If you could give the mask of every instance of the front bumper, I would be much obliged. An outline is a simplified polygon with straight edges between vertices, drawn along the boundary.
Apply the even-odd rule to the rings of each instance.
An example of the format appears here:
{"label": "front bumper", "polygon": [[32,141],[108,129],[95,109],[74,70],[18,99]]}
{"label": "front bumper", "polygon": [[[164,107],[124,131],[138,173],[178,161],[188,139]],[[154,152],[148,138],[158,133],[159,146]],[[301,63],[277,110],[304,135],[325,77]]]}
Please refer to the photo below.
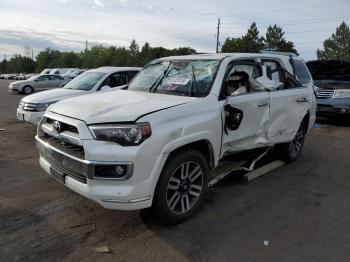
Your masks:
{"label": "front bumper", "polygon": [[16,86],[9,85],[9,87],[8,91],[12,93],[18,93],[19,91],[18,92],[18,87]]}
{"label": "front bumper", "polygon": [[121,162],[105,161],[92,161],[79,159],[60,150],[51,146],[36,135],[36,145],[40,153],[40,164],[43,169],[57,180],[72,190],[98,203],[105,208],[123,210],[135,210],[149,207],[152,203],[152,198],[149,192],[145,191],[144,184],[134,184],[132,178],[128,180],[102,180],[94,178],[94,166],[107,164],[109,165],[118,164]]}
{"label": "front bumper", "polygon": [[317,116],[339,116],[344,115],[342,116],[350,115],[350,98],[332,98],[330,99],[324,99],[326,100],[321,99],[317,100]]}
{"label": "front bumper", "polygon": [[17,118],[19,121],[26,122],[30,123],[34,125],[38,125],[41,119],[45,112],[46,111],[41,112],[27,111],[20,109],[22,108],[17,108]]}

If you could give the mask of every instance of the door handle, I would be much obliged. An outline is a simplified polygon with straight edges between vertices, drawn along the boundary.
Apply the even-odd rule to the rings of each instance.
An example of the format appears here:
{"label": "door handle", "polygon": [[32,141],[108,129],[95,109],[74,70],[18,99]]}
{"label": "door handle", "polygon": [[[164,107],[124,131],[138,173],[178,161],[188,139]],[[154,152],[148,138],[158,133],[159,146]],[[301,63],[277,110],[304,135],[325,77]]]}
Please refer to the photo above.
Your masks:
{"label": "door handle", "polygon": [[264,107],[269,105],[269,103],[267,102],[260,102],[258,105],[258,107]]}
{"label": "door handle", "polygon": [[309,101],[309,99],[305,97],[301,97],[296,100],[298,103],[304,103]]}

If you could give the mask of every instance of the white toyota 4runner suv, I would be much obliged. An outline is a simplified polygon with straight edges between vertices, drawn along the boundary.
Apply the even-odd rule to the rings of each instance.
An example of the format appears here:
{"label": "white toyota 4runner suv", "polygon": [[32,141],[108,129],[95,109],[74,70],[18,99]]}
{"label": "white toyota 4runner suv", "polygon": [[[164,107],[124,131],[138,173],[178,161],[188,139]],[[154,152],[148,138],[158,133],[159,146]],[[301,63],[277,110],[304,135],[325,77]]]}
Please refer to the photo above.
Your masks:
{"label": "white toyota 4runner suv", "polygon": [[[189,217],[198,209],[206,192],[209,180],[223,157],[230,154],[257,148],[276,146],[284,160],[288,162],[296,160],[300,154],[307,131],[313,126],[315,120],[316,102],[313,90],[313,82],[305,65],[301,59],[285,55],[277,55],[258,53],[260,54],[216,54],[170,57],[156,60],[148,64],[129,85],[127,90],[96,94],[64,100],[50,106],[39,124],[36,139],[36,145],[40,152],[40,165],[48,173],[69,188],[107,208],[125,210],[132,210],[152,207],[153,214],[161,221],[168,224],[178,223]],[[305,81],[303,86],[294,75],[296,71],[295,62],[298,62],[298,70]]]}

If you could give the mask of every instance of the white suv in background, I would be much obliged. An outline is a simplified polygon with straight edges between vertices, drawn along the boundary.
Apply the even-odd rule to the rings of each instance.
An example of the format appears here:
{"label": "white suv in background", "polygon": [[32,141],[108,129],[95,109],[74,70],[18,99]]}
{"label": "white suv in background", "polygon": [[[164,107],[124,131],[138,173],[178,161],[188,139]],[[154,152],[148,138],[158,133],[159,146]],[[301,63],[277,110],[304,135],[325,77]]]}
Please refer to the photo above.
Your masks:
{"label": "white suv in background", "polygon": [[[149,63],[128,86],[128,90],[118,90],[114,92],[89,95],[65,100],[50,106],[39,124],[36,143],[40,153],[40,165],[48,173],[67,187],[107,208],[126,210],[132,210],[152,207],[153,214],[164,223],[171,224],[180,222],[192,215],[199,207],[207,190],[208,182],[215,175],[214,171],[224,157],[230,154],[258,148],[276,146],[280,156],[287,162],[295,161],[301,152],[306,134],[315,122],[316,101],[313,91],[313,82],[303,85],[294,76],[295,60],[302,61],[301,59],[283,55],[263,54],[211,54],[162,58]],[[305,74],[310,75],[305,66]]]}
{"label": "white suv in background", "polygon": [[62,88],[54,89],[26,96],[21,100],[17,109],[17,119],[21,121],[28,122],[37,125],[49,105],[61,100],[82,95],[102,91],[114,90],[114,88],[126,85],[141,69],[136,67],[102,67],[97,69],[93,69],[85,72],[74,79]]}

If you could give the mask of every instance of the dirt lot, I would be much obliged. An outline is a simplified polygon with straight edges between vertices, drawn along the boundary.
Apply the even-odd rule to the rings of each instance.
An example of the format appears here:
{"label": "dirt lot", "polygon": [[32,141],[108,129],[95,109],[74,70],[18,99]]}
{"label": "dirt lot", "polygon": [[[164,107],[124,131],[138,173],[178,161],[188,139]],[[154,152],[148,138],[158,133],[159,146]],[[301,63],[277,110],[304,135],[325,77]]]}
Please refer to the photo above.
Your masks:
{"label": "dirt lot", "polygon": [[[191,219],[180,225],[168,228],[157,224],[143,212],[126,212],[107,210],[92,202],[81,197],[59,184],[40,169],[38,162],[38,155],[34,145],[35,128],[28,124],[19,123],[15,118],[15,110],[22,96],[7,93],[8,81],[0,80],[0,174],[0,261],[9,261],[183,261],[191,260],[198,261],[350,261],[350,127],[324,125],[319,129],[314,129],[309,135],[301,158],[295,163],[284,166],[248,184],[229,178],[210,190],[203,208]],[[110,249],[110,253],[96,253],[93,248],[105,246]],[[264,245],[264,241],[268,241],[268,246]]]}

